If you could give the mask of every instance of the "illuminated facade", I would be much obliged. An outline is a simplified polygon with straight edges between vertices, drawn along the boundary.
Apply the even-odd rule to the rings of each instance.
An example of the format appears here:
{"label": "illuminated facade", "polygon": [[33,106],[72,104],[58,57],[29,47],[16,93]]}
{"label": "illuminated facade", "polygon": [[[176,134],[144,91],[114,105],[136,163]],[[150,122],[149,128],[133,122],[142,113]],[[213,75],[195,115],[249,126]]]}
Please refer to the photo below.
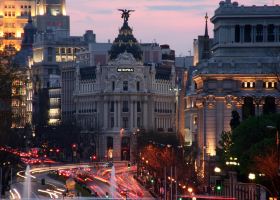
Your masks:
{"label": "illuminated facade", "polygon": [[17,50],[21,50],[20,49],[21,42],[23,38],[23,28],[27,22],[29,14],[30,13],[34,20],[34,23],[38,31],[42,32],[48,29],[69,29],[69,18],[66,14],[65,5],[65,0],[1,0],[0,3],[0,48],[2,51],[5,46],[13,45]]}
{"label": "illuminated facade", "polygon": [[35,14],[35,0],[1,0],[0,3],[0,49],[2,50],[5,46],[14,45],[14,47],[18,50],[20,49],[23,33],[23,28],[27,22],[29,13],[30,11],[32,16],[36,15]]}
{"label": "illuminated facade", "polygon": [[220,138],[222,131],[230,131],[231,111],[237,110],[242,120],[246,119],[250,116],[280,112],[280,104],[279,83],[277,76],[280,72],[279,67],[279,41],[280,27],[278,23],[280,19],[279,6],[238,6],[237,2],[232,3],[230,0],[225,1],[221,1],[219,6],[211,20],[214,25],[214,41],[211,49],[213,53],[212,57],[199,63],[196,67],[189,71],[189,76],[191,84],[187,87],[185,102],[186,128],[191,135],[190,141],[197,141],[200,148],[200,161],[205,160],[208,155],[212,156],[216,155],[216,147]]}
{"label": "illuminated facade", "polygon": [[[93,135],[99,135],[95,139],[97,147],[97,156],[100,158],[107,158],[117,160],[131,160],[135,155],[136,143],[135,145],[137,131],[141,130],[175,134],[175,119],[176,103],[174,91],[171,89],[175,88],[175,69],[174,65],[169,67],[152,64],[143,64],[142,51],[140,46],[132,34],[132,30],[125,21],[118,36],[113,43],[109,52],[109,62],[104,65],[98,64],[94,66],[84,65],[88,62],[79,61],[74,77],[76,77],[73,94],[75,109],[75,113],[76,121],[84,131]],[[150,53],[155,57],[157,56],[150,51],[145,46],[146,56]],[[158,55],[157,60],[161,59]],[[155,46],[154,50],[159,48]]]}
{"label": "illuminated facade", "polygon": [[27,23],[24,27],[24,31],[23,38],[21,45],[21,49],[15,56],[13,62],[16,67],[16,78],[12,84],[12,128],[24,128],[27,124],[32,125],[32,113],[33,107],[32,105],[33,93],[32,72],[31,67],[33,63],[32,60],[33,51],[32,50],[33,44],[33,40],[36,30],[34,26],[30,15]]}

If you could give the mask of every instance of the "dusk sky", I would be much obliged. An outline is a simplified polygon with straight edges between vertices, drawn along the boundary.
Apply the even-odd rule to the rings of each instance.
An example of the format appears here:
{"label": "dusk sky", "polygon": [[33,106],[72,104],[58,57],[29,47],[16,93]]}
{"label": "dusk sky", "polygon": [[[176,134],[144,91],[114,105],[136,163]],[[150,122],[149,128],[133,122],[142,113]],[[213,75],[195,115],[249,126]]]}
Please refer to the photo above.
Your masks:
{"label": "dusk sky", "polygon": [[[117,9],[121,8],[137,10],[130,16],[129,23],[134,31],[134,35],[139,41],[147,43],[155,41],[160,44],[168,44],[176,51],[176,55],[189,55],[189,50],[193,52],[192,47],[193,39],[204,33],[204,18],[206,11],[211,18],[213,16],[214,10],[218,7],[220,0],[66,0],[67,6],[67,14],[70,15],[71,21],[71,35],[82,35],[86,30],[91,29],[94,31],[97,37],[97,42],[107,42],[109,38],[111,41],[117,36],[118,30],[122,25],[122,21],[120,13]],[[272,5],[273,0],[238,0],[239,4],[250,5]],[[213,27],[211,23],[209,23],[209,33],[211,37]],[[274,0],[274,4],[280,3],[280,0]]]}

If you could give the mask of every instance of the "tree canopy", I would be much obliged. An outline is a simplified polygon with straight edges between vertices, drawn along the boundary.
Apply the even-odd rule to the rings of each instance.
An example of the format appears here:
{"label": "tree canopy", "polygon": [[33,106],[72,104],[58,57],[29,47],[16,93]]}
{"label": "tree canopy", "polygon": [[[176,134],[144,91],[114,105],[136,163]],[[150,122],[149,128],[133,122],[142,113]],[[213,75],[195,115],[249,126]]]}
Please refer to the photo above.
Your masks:
{"label": "tree canopy", "polygon": [[280,185],[279,178],[277,174],[277,153],[276,132],[280,130],[280,114],[274,114],[270,115],[267,115],[252,117],[242,122],[230,132],[226,132],[222,134],[222,138],[220,142],[221,149],[217,152],[224,158],[223,163],[227,157],[232,157],[237,158],[240,164],[239,168],[241,177],[247,178],[249,173],[264,174],[264,177],[256,177],[256,181],[266,186],[275,192],[280,189]]}

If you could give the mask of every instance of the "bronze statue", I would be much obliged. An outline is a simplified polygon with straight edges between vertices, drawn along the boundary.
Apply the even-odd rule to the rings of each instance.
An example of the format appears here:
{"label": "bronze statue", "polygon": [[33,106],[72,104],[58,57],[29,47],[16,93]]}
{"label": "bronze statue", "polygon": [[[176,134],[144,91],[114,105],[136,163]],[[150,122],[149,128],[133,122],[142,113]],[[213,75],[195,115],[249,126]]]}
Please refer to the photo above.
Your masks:
{"label": "bronze statue", "polygon": [[128,19],[130,15],[130,12],[134,12],[135,10],[120,9],[117,9],[122,12],[122,16],[121,16],[124,20],[124,22],[128,22]]}

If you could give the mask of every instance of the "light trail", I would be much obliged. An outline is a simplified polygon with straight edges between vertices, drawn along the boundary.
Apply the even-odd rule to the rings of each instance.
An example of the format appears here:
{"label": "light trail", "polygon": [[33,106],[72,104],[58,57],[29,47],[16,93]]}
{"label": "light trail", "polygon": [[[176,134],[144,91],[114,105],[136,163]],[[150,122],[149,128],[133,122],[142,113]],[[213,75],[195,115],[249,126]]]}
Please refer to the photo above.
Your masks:
{"label": "light trail", "polygon": [[15,189],[13,189],[16,194],[17,194],[19,200],[20,198],[21,200],[21,196],[17,190],[18,189],[13,188]]}

